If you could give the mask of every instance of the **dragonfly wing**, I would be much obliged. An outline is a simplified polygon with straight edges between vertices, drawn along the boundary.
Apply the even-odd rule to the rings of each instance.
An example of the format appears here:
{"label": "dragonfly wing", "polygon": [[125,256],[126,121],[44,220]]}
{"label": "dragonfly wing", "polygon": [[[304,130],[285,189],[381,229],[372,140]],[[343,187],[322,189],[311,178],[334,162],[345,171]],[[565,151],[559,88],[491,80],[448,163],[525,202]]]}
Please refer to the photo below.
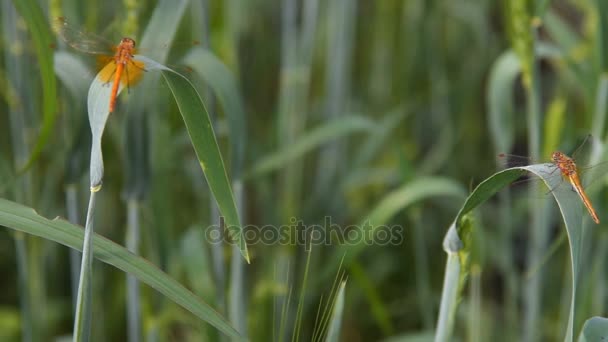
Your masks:
{"label": "dragonfly wing", "polygon": [[121,78],[121,83],[126,86],[131,87],[137,84],[142,78],[146,69],[145,63],[143,61],[135,60],[131,60],[126,64],[125,71]]}
{"label": "dragonfly wing", "polygon": [[579,172],[582,179],[583,185],[586,188],[595,187],[598,183],[602,183],[598,181],[605,179],[608,172],[608,162],[602,162],[591,166],[581,167],[579,168]]}
{"label": "dragonfly wing", "polygon": [[53,21],[53,29],[62,40],[75,49],[86,53],[107,55],[112,54],[112,52],[115,48],[112,43],[101,37],[88,32],[85,32],[74,27],[70,24],[65,19],[60,17]]}

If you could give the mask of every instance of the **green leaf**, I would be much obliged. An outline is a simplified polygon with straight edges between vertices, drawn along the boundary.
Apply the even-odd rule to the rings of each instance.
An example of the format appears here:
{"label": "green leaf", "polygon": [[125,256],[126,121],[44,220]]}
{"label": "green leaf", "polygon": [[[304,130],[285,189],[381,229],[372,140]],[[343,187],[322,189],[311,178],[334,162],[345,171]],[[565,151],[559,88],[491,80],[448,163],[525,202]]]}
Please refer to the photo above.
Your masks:
{"label": "green leaf", "polygon": [[446,341],[451,340],[453,325],[457,306],[463,280],[468,271],[465,267],[467,266],[466,258],[471,250],[471,246],[465,244],[468,234],[471,230],[471,226],[467,222],[466,218],[469,213],[487,200],[502,188],[518,178],[526,172],[520,169],[507,169],[493,175],[478,185],[465,201],[454,222],[448,230],[444,239],[443,246],[448,256],[444,278],[438,321],[435,338],[436,341]]}
{"label": "green leaf", "polygon": [[160,70],[172,93],[186,126],[201,167],[222,214],[225,226],[234,242],[238,244],[239,250],[249,264],[249,257],[233,194],[209,115],[200,97],[193,86],[186,78],[170,69],[143,56],[135,56],[135,60],[144,61],[147,70]]}
{"label": "green leaf", "polygon": [[[435,197],[450,197],[463,198],[466,194],[464,188],[459,184],[449,179],[438,177],[422,177],[406,184],[386,195],[374,209],[361,221],[357,227],[362,231],[365,236],[374,236],[374,232],[377,228],[382,227],[387,224],[392,217],[409,206],[422,201]],[[326,279],[339,265],[344,255],[344,265],[348,265],[370,244],[363,241],[349,241],[349,243],[343,244],[335,250],[334,255],[327,260],[334,267],[327,267],[325,272],[321,278]],[[395,231],[394,234],[400,234]]]}
{"label": "green leaf", "polygon": [[15,7],[25,21],[30,32],[38,60],[38,65],[42,82],[42,105],[43,121],[39,137],[32,151],[29,159],[19,172],[25,172],[33,163],[41,153],[48,139],[53,131],[56,118],[57,106],[57,94],[53,64],[53,52],[51,48],[51,44],[54,39],[47,21],[37,1],[33,0],[14,0],[13,3]]}
{"label": "green leaf", "polygon": [[[210,188],[215,198],[231,238],[236,242],[243,257],[249,262],[249,257],[233,194],[209,115],[200,97],[193,86],[186,78],[163,65],[141,55],[135,55],[132,60],[143,62],[148,72],[156,70],[161,72],[175,99],[179,110],[186,125],[191,141]],[[101,146],[101,140],[106,122],[109,115],[109,101],[111,90],[98,75],[90,86],[88,98],[89,118],[93,137],[90,168],[91,180],[91,188],[100,186],[103,178],[103,160]],[[118,90],[119,94],[123,89],[121,84]]]}
{"label": "green leaf", "polygon": [[245,154],[245,145],[247,138],[245,107],[241,96],[239,90],[237,81],[233,74],[214,54],[207,50],[199,47],[191,50],[184,59],[183,62],[194,70],[209,86],[213,91],[222,107],[227,118],[230,132],[230,139],[232,146],[232,160],[231,164],[232,174],[234,178],[238,179],[242,171]]}
{"label": "green leaf", "polygon": [[[72,113],[69,117],[70,124],[68,130],[74,131],[74,135],[69,139],[70,143],[69,152],[67,156],[65,174],[65,184],[74,184],[78,182],[89,167],[90,149],[91,142],[90,126],[87,118],[83,116],[86,94],[89,84],[89,80],[92,76],[89,70],[81,60],[71,53],[61,51],[55,53],[54,64],[55,71],[60,82],[67,90],[71,98],[69,109]],[[75,75],[83,75],[83,77],[75,77]]]}
{"label": "green leaf", "polygon": [[92,300],[93,296],[92,285],[93,271],[92,267],[93,261],[94,222],[93,221],[95,205],[95,200],[96,192],[91,191],[90,196],[85,228],[80,272],[75,312],[75,316],[73,332],[73,341],[87,341],[90,339],[92,324]]}
{"label": "green leaf", "polygon": [[[114,266],[123,271],[132,275],[161,293],[196,316],[212,325],[227,335],[234,338],[243,339],[229,324],[226,320],[211,307],[193,294],[168,275],[146,260],[131,253],[121,246],[103,237],[95,235],[93,241],[93,251],[95,258],[103,262]],[[74,249],[81,250],[84,237],[83,229],[58,218],[50,220],[39,215],[32,209],[4,199],[0,199],[0,225],[19,231],[41,237],[61,244]]]}
{"label": "green leaf", "polygon": [[344,308],[344,302],[346,281],[342,281],[340,285],[333,304],[331,316],[329,323],[329,329],[325,341],[328,342],[336,342],[340,341],[340,334],[342,325],[342,321]]}
{"label": "green leaf", "polygon": [[285,146],[280,150],[260,159],[249,172],[248,176],[256,176],[276,170],[286,166],[290,162],[302,156],[308,152],[332,140],[334,140],[351,133],[370,130],[375,127],[373,121],[361,116],[344,116],[326,123],[321,126],[316,128],[305,134],[300,138],[291,146]]}
{"label": "green leaf", "polygon": [[513,97],[514,83],[520,71],[520,65],[519,60],[512,50],[508,50],[501,55],[494,63],[491,68],[487,93],[486,95],[488,107],[488,118],[489,126],[496,150],[504,152],[510,151],[514,138],[513,119]]}
{"label": "green leaf", "polygon": [[90,70],[81,60],[71,53],[63,51],[59,51],[54,54],[54,70],[61,83],[68,91],[74,101],[82,101],[86,95],[86,90],[89,85],[89,80],[92,76]]}
{"label": "green leaf", "polygon": [[[89,88],[87,99],[87,106],[92,138],[92,142],[90,160],[90,184],[91,188],[101,187],[104,171],[102,148],[102,139],[107,120],[110,114],[110,99],[112,88],[102,77],[107,68],[113,68],[114,64],[108,64],[96,75]],[[120,83],[116,97],[120,94],[124,88]]]}
{"label": "green leaf", "polygon": [[578,342],[585,342],[604,341],[608,340],[608,319],[603,317],[597,317],[597,316],[589,319],[585,322],[578,340]]}
{"label": "green leaf", "polygon": [[[513,110],[515,83],[522,70],[520,60],[513,50],[507,50],[501,54],[493,64],[490,73],[489,81],[486,96],[488,106],[487,108],[489,127],[491,131],[491,137],[494,141],[495,151],[504,152],[510,151],[512,146],[515,132],[514,131],[513,124],[517,119]],[[540,58],[558,59],[563,57],[555,46],[544,43],[539,43],[536,52]]]}
{"label": "green leaf", "polygon": [[451,324],[453,320],[460,290],[459,282],[462,275],[467,273],[461,256],[468,254],[472,247],[463,241],[470,228],[465,222],[468,214],[505,186],[518,178],[526,172],[531,172],[543,180],[556,200],[565,224],[570,247],[572,267],[572,292],[569,323],[568,323],[566,340],[571,341],[574,328],[574,317],[579,275],[581,270],[582,226],[583,221],[581,200],[571,188],[563,184],[555,165],[546,163],[508,169],[494,174],[479,185],[467,199],[447,233],[444,242],[444,249],[448,254],[448,263],[446,267],[445,277],[436,338],[440,340],[449,340],[451,336]]}

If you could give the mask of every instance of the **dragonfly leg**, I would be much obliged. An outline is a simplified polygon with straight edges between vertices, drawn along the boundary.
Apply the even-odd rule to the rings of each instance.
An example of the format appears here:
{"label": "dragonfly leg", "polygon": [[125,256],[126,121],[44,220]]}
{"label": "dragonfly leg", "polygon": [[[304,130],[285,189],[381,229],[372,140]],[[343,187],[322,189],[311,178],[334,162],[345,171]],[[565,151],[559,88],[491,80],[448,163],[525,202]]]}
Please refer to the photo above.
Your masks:
{"label": "dragonfly leg", "polygon": [[[129,61],[132,65],[141,70],[145,72],[149,71],[143,67],[140,66],[131,59]],[[132,58],[135,56],[131,55]]]}
{"label": "dragonfly leg", "polygon": [[130,94],[130,90],[129,73],[129,68],[125,68],[126,75],[127,80],[126,84],[127,90],[127,94]]}
{"label": "dragonfly leg", "polygon": [[573,159],[576,159],[576,155],[579,153],[582,148],[587,142],[588,140],[591,136],[591,134],[587,134],[587,135],[584,139],[582,143],[580,143],[573,153],[571,155]]}

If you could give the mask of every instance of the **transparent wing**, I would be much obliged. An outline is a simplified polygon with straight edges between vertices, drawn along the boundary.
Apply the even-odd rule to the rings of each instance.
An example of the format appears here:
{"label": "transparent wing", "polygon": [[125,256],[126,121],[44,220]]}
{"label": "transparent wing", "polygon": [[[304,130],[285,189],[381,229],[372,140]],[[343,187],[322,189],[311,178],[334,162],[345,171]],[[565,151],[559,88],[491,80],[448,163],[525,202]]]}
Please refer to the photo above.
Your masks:
{"label": "transparent wing", "polygon": [[111,55],[115,48],[112,43],[105,39],[92,33],[86,32],[74,27],[66,21],[62,16],[53,21],[52,26],[57,35],[65,42],[72,47],[82,52],[93,54]]}
{"label": "transparent wing", "polygon": [[529,157],[511,154],[502,153],[497,156],[497,161],[500,167],[505,169],[512,167],[525,166],[537,163]]}
{"label": "transparent wing", "polygon": [[595,187],[598,184],[602,184],[601,180],[604,180],[608,174],[608,161],[604,161],[597,164],[579,167],[579,172],[581,175],[581,179],[584,187],[587,188]]}
{"label": "transparent wing", "polygon": [[[608,174],[608,161],[604,161],[593,165],[577,165],[579,176],[585,189],[589,188],[598,184],[600,180],[604,179]],[[497,156],[497,161],[501,168],[505,169],[511,167],[519,167],[539,163],[533,161],[531,158],[523,156],[502,153]],[[532,182],[542,182],[538,177],[525,177],[525,179],[518,180],[514,184],[518,185],[525,184]],[[560,171],[556,169],[551,175],[547,175],[547,177],[552,177],[561,178],[562,176]]]}

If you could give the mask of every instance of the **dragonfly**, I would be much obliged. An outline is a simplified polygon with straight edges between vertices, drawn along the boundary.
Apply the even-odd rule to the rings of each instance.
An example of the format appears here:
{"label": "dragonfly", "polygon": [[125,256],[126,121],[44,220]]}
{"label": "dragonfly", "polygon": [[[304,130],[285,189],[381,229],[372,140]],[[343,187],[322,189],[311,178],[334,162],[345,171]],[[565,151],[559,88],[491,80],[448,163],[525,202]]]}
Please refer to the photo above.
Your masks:
{"label": "dragonfly", "polygon": [[[559,175],[572,186],[572,188],[578,195],[593,221],[597,224],[601,223],[589,197],[585,191],[581,181],[581,170],[578,166],[574,158],[574,157],[588,140],[589,136],[587,136],[581,145],[574,152],[571,157],[560,151],[554,151],[551,155],[551,163],[556,167],[556,171],[559,170]],[[505,154],[500,154],[498,158],[504,161],[508,159],[526,159],[529,163],[529,158]],[[606,163],[601,163],[604,167],[608,166]]]}
{"label": "dragonfly", "polygon": [[100,60],[106,64],[97,75],[107,85],[112,85],[109,102],[109,112],[111,113],[115,110],[116,100],[120,86],[125,86],[129,89],[140,81],[143,75],[146,70],[144,62],[133,59],[136,52],[136,43],[134,39],[127,37],[122,38],[118,44],[114,45],[103,38],[88,32],[79,29],[70,24],[65,18],[59,17],[53,21],[53,29],[64,42],[73,48],[81,52],[100,56]]}
{"label": "dragonfly", "polygon": [[577,166],[573,158],[568,157],[567,155],[559,151],[554,151],[551,158],[553,164],[558,167],[563,178],[570,182],[573,188],[581,199],[581,200],[588,211],[591,217],[596,224],[600,223],[599,219],[595,210],[581,183]]}

